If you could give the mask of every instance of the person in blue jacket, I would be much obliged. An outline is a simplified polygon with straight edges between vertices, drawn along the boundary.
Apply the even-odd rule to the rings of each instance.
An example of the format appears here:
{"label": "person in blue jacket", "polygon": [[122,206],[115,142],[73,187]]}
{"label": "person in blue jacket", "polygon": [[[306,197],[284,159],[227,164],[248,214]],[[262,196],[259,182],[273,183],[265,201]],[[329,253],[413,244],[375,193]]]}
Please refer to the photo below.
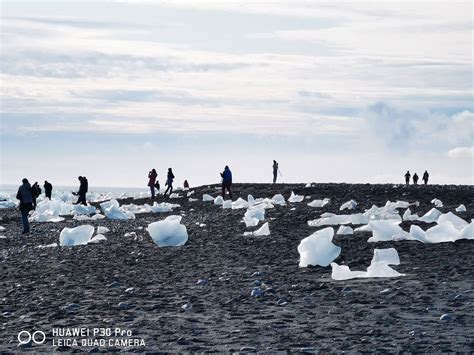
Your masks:
{"label": "person in blue jacket", "polygon": [[28,234],[30,231],[28,218],[28,214],[33,208],[33,193],[32,188],[27,179],[25,177],[22,181],[22,185],[19,188],[16,197],[20,202],[19,209],[20,207],[23,230],[23,234]]}
{"label": "person in blue jacket", "polygon": [[221,173],[222,181],[222,197],[225,198],[225,192],[226,188],[229,193],[231,200],[232,198],[231,188],[232,182],[232,174],[228,166],[225,166],[224,172]]}

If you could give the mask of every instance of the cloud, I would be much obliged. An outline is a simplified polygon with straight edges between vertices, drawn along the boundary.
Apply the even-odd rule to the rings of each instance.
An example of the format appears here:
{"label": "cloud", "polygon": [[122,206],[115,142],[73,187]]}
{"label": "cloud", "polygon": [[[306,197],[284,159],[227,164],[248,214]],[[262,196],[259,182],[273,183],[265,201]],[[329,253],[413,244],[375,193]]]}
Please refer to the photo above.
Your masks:
{"label": "cloud", "polygon": [[465,158],[474,158],[474,146],[470,146],[472,147],[457,147],[452,149],[447,152],[447,156],[450,158],[454,159]]}

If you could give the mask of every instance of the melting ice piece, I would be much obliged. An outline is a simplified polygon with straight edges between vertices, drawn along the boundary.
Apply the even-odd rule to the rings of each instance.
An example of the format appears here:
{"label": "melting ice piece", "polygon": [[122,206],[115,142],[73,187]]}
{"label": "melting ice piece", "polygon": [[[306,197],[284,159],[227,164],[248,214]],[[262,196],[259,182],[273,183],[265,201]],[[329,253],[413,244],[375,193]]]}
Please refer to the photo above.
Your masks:
{"label": "melting ice piece", "polygon": [[[232,202],[231,203],[231,208],[234,209],[249,208],[250,204],[250,203],[239,197],[236,201]],[[249,197],[251,196],[250,194]]]}
{"label": "melting ice piece", "polygon": [[225,200],[222,205],[222,208],[225,209],[231,209],[232,207],[232,203],[234,203],[230,200]]}
{"label": "melting ice piece", "polygon": [[215,198],[214,201],[214,205],[223,205],[224,201],[223,197],[221,196],[219,196]]}
{"label": "melting ice piece", "polygon": [[334,234],[334,230],[331,226],[327,228],[317,231],[308,237],[304,238],[300,243],[297,249],[300,255],[299,267],[306,267],[309,265],[313,265],[328,266],[332,261],[338,257],[341,251],[340,247],[333,244],[332,239]]}
{"label": "melting ice piece", "polygon": [[122,220],[129,219],[135,219],[135,215],[131,212],[125,211],[121,209],[117,200],[114,199],[109,201],[101,203],[100,206],[107,218],[112,219]]}
{"label": "melting ice piece", "polygon": [[195,192],[194,190],[190,190],[192,191],[188,191],[186,195],[188,197],[192,196]]}
{"label": "melting ice piece", "polygon": [[293,191],[292,191],[290,196],[288,200],[288,202],[292,203],[296,203],[301,202],[304,200],[304,196],[299,195],[295,195]]}
{"label": "melting ice piece", "polygon": [[173,193],[169,195],[169,198],[175,199],[177,198],[181,198],[182,196],[177,193]]}
{"label": "melting ice piece", "polygon": [[330,202],[330,200],[329,198],[325,198],[322,200],[314,200],[306,205],[308,205],[310,207],[320,208],[325,206],[326,205]]}
{"label": "melting ice piece", "polygon": [[430,223],[437,222],[438,218],[442,215],[442,212],[441,212],[435,208],[432,208],[431,210],[426,213],[426,214],[419,218],[419,221]]}
{"label": "melting ice piece", "polygon": [[448,212],[448,213],[440,215],[437,221],[438,224],[451,223],[456,229],[461,230],[468,225],[468,222],[452,213],[453,212]]}
{"label": "melting ice piece", "polygon": [[348,201],[341,205],[340,209],[341,211],[345,209],[353,209],[357,206],[357,202],[356,201],[351,199],[352,200]]}
{"label": "melting ice piece", "polygon": [[340,226],[336,233],[338,235],[352,235],[354,231],[353,230],[350,226]]}
{"label": "melting ice piece", "polygon": [[258,206],[247,209],[247,211],[246,211],[243,219],[246,224],[247,227],[255,226],[257,225],[259,221],[263,221],[265,218],[265,209],[262,207]]}
{"label": "melting ice piece", "polygon": [[403,215],[403,220],[408,221],[412,221],[419,220],[419,216],[416,214],[413,215],[411,212],[412,211],[408,208],[407,208]]}
{"label": "melting ice piece", "polygon": [[253,195],[249,194],[247,198],[248,203],[251,205],[255,204],[255,197],[254,199]]}
{"label": "melting ice piece", "polygon": [[364,225],[355,229],[354,228],[354,232],[370,232],[372,231],[372,227],[368,224],[367,224],[365,225]]}
{"label": "melting ice piece", "polygon": [[465,212],[467,211],[465,206],[466,205],[462,204],[456,208],[455,211],[458,212]]}
{"label": "melting ice piece", "polygon": [[385,241],[398,240],[409,239],[410,234],[406,232],[399,226],[398,221],[386,220],[382,220],[378,221],[370,221],[369,224],[371,226],[373,235],[368,240],[368,242],[374,242]]}
{"label": "melting ice piece", "polygon": [[271,202],[273,204],[285,206],[286,204],[284,196],[280,194],[277,194],[272,197]]}
{"label": "melting ice piece", "polygon": [[62,246],[67,246],[84,245],[88,243],[92,236],[94,232],[94,227],[91,225],[84,225],[74,228],[65,228],[60,232],[59,245]]}
{"label": "melting ice piece", "polygon": [[102,234],[106,233],[110,231],[107,227],[99,226],[97,228],[97,232],[98,234]]}
{"label": "melting ice piece", "polygon": [[388,249],[375,249],[373,258],[369,267],[368,267],[366,272],[362,271],[351,271],[349,267],[345,265],[339,265],[336,263],[331,263],[332,269],[332,273],[331,277],[335,280],[346,280],[356,278],[365,278],[388,277],[394,277],[405,276],[392,268],[388,265],[399,265],[400,263],[399,257],[397,251],[393,248]]}
{"label": "melting ice piece", "polygon": [[187,200],[190,202],[194,202],[198,201],[198,199],[190,198]]}
{"label": "melting ice piece", "polygon": [[338,215],[330,213],[323,213],[319,219],[308,221],[308,225],[311,226],[337,225],[350,224],[365,224],[369,223],[369,218],[364,214],[359,213],[350,215]]}
{"label": "melting ice piece", "polygon": [[443,205],[442,201],[436,198],[432,200],[431,203],[435,205],[435,207],[436,207],[440,208],[444,206]]}
{"label": "melting ice piece", "polygon": [[73,219],[78,220],[97,220],[105,218],[105,216],[100,214],[96,214],[90,217],[87,215],[74,215]]}
{"label": "melting ice piece", "polygon": [[207,194],[203,194],[203,195],[202,199],[204,203],[205,202],[214,201],[214,197],[210,196],[212,195]]}
{"label": "melting ice piece", "polygon": [[102,234],[97,234],[89,240],[88,244],[94,243],[92,244],[103,242],[101,241],[105,241],[108,239]]}
{"label": "melting ice piece", "polygon": [[153,240],[159,247],[174,246],[180,246],[185,244],[188,239],[188,236],[186,227],[180,223],[182,216],[173,215],[172,216],[168,216],[165,220],[154,222],[148,225],[147,230]]}
{"label": "melting ice piece", "polygon": [[253,232],[244,232],[244,236],[250,236],[248,235],[259,236],[265,236],[270,235],[269,223],[267,221],[266,223],[262,225],[259,229]]}

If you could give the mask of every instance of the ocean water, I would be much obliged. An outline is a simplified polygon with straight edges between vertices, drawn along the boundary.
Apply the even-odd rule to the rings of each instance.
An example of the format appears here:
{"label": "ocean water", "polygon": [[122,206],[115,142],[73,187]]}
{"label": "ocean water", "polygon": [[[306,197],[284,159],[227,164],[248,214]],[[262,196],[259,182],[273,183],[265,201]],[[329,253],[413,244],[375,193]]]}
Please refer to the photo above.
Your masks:
{"label": "ocean water", "polygon": [[[132,195],[140,193],[145,193],[149,192],[149,188],[123,187],[99,187],[89,186],[89,193],[110,193],[113,195],[119,195],[123,193],[128,195]],[[16,196],[16,194],[20,185],[0,184],[0,195]],[[53,186],[53,191],[69,193],[73,191],[77,192],[80,186]],[[44,186],[40,185],[40,186],[44,194]]]}

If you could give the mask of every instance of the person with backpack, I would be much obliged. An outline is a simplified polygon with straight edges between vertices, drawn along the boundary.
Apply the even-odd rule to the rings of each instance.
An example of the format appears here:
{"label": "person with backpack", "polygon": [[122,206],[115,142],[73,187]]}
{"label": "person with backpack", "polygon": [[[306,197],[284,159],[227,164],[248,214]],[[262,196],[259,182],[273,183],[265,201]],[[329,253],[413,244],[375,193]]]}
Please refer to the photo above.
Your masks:
{"label": "person with backpack", "polygon": [[35,182],[31,188],[33,200],[33,209],[35,210],[37,205],[36,201],[37,199],[41,194],[41,188],[39,187],[38,182]]}
{"label": "person with backpack", "polygon": [[429,175],[427,171],[425,169],[424,175],[423,173],[423,178],[422,178],[424,182],[425,185],[428,183]]}
{"label": "person with backpack", "polygon": [[273,160],[273,183],[276,183],[277,179],[278,171],[279,167],[278,169],[278,164],[276,160]]}
{"label": "person with backpack", "polygon": [[52,192],[52,188],[53,188],[52,184],[45,180],[44,185],[46,199],[47,197],[50,201],[51,200]]}
{"label": "person with backpack", "polygon": [[167,192],[170,191],[170,195],[172,194],[173,188],[172,184],[175,177],[172,171],[172,168],[169,168],[168,170],[166,184],[165,184],[167,187],[164,194],[165,196]]}
{"label": "person with backpack", "polygon": [[23,230],[22,234],[28,234],[30,231],[28,218],[28,214],[33,208],[33,195],[32,188],[27,179],[25,177],[22,181],[22,185],[19,188],[16,197],[20,202],[19,208],[21,213],[22,224]]}
{"label": "person with backpack", "polygon": [[224,171],[220,174],[222,178],[222,197],[225,198],[225,191],[227,190],[229,193],[231,200],[232,198],[231,186],[232,184],[232,174],[228,166],[225,166],[225,167]]}
{"label": "person with backpack", "polygon": [[415,172],[413,176],[413,181],[414,185],[418,185],[417,184],[419,178],[416,172]]}
{"label": "person with backpack", "polygon": [[155,186],[157,177],[157,173],[155,169],[153,169],[149,172],[148,176],[149,180],[148,185],[150,187],[151,197],[153,200],[155,197]]}
{"label": "person with backpack", "polygon": [[406,185],[409,185],[409,183],[411,175],[409,171],[407,171],[407,174],[406,172],[405,177]]}
{"label": "person with backpack", "polygon": [[73,192],[73,194],[79,196],[78,200],[77,200],[76,204],[80,204],[87,205],[86,199],[86,195],[88,188],[88,182],[86,178],[86,177],[79,176],[78,179],[80,182],[80,184],[79,191],[76,193]]}

